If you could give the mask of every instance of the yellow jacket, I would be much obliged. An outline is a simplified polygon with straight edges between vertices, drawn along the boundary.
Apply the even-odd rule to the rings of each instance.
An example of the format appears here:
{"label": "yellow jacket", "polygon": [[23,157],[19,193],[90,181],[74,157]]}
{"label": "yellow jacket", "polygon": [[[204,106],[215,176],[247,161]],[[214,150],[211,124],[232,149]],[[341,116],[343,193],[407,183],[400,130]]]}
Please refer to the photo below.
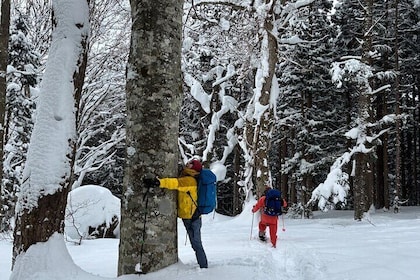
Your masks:
{"label": "yellow jacket", "polygon": [[159,179],[160,183],[160,187],[172,190],[178,190],[178,206],[177,204],[178,212],[178,217],[184,219],[191,219],[197,207],[197,180],[193,177],[200,173],[192,169],[186,168],[182,171],[181,177],[177,178],[165,178]]}

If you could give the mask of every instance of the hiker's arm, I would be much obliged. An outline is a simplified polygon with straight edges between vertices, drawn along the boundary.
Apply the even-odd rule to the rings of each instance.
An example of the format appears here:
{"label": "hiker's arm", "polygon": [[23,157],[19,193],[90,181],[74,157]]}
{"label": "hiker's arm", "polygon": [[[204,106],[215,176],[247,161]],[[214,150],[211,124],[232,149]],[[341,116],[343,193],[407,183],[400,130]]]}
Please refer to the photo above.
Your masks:
{"label": "hiker's arm", "polygon": [[160,183],[160,188],[164,188],[173,190],[177,190],[179,186],[178,178],[161,178],[159,179]]}
{"label": "hiker's arm", "polygon": [[178,183],[179,183],[177,191],[188,193],[186,192],[196,192],[197,188],[197,180],[190,176],[184,176],[186,177],[182,177],[178,178]]}
{"label": "hiker's arm", "polygon": [[196,189],[196,181],[193,177],[185,176],[187,177],[173,178],[163,178],[159,179],[160,183],[160,187],[173,190],[177,190],[182,192],[186,192],[190,191],[191,192]]}
{"label": "hiker's arm", "polygon": [[261,197],[253,207],[252,210],[253,213],[257,212],[260,208],[264,205],[265,199],[264,197]]}

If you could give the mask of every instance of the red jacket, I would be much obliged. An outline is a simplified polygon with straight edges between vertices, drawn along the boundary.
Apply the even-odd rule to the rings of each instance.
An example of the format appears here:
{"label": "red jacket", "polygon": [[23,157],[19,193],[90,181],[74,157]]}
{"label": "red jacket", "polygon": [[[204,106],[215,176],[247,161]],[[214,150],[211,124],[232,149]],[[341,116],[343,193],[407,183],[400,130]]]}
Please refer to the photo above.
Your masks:
{"label": "red jacket", "polygon": [[[264,213],[264,211],[261,211],[261,222],[265,224],[277,224],[278,220],[278,216],[271,216]],[[253,214],[254,213],[262,208],[263,209],[265,205],[265,196],[262,196],[253,207],[252,210]],[[283,207],[287,207],[287,204],[285,200],[282,200]]]}

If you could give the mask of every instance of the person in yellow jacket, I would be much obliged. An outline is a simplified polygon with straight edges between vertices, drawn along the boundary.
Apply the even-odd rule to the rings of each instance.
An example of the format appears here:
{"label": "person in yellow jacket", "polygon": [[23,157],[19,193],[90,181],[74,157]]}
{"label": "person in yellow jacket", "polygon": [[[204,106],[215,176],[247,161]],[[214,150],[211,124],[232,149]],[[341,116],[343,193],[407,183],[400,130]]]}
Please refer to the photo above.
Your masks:
{"label": "person in yellow jacket", "polygon": [[[201,225],[202,227],[201,215],[197,207],[197,178],[203,166],[199,160],[193,159],[195,160],[188,161],[179,178],[159,178],[159,187],[178,191],[178,206],[177,204],[178,217],[181,218],[188,234],[192,247],[195,252],[196,258],[200,268],[208,268],[207,258],[201,240]],[[145,184],[154,185],[153,181]]]}

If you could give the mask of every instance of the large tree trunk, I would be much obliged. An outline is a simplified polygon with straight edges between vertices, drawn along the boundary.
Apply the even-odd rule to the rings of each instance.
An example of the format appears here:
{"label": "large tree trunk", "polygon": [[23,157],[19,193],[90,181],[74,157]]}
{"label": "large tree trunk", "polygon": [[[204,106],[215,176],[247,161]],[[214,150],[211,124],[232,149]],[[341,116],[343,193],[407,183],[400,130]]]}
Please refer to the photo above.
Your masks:
{"label": "large tree trunk", "polygon": [[127,150],[121,214],[121,231],[119,253],[118,274],[145,273],[155,271],[177,262],[177,224],[176,193],[172,191],[165,191],[158,188],[150,191],[143,185],[142,178],[147,173],[153,173],[163,177],[176,177],[178,169],[178,120],[182,97],[181,60],[181,45],[183,1],[179,0],[164,1],[160,0],[151,0],[145,1],[131,0],[132,24],[131,46],[127,69],[127,123],[126,144]]}
{"label": "large tree trunk", "polygon": [[[283,198],[285,198],[290,203],[296,203],[296,194],[295,192],[296,188],[289,188],[288,175],[283,172],[279,172],[277,175],[279,179],[280,184],[280,189],[282,193]],[[284,165],[285,160],[284,160],[287,156],[287,139],[289,139],[285,136],[280,140],[280,144],[279,146],[280,150],[279,152],[281,161],[280,166]],[[285,130],[282,126],[281,128],[283,136],[284,135],[286,135]]]}
{"label": "large tree trunk", "polygon": [[18,255],[27,251],[30,246],[38,242],[46,242],[55,232],[63,233],[64,217],[68,191],[71,185],[72,170],[76,135],[76,123],[77,101],[83,85],[89,27],[88,16],[88,2],[84,0],[75,1],[69,0],[54,0],[53,5],[54,14],[53,21],[54,25],[53,38],[50,54],[41,86],[41,91],[37,107],[37,118],[31,140],[21,189],[16,209],[16,224],[14,232],[14,258]]}
{"label": "large tree trunk", "polygon": [[359,81],[356,87],[359,94],[357,106],[358,106],[358,126],[359,134],[357,140],[358,151],[355,155],[355,169],[353,190],[354,192],[354,209],[355,207],[354,216],[355,220],[361,220],[363,216],[369,209],[373,202],[373,188],[374,184],[373,175],[373,170],[374,162],[371,155],[371,145],[367,140],[367,138],[370,134],[367,126],[370,121],[370,108],[371,104],[370,99],[370,88],[367,77],[362,77]]}
{"label": "large tree trunk", "polygon": [[372,192],[373,182],[372,178],[373,173],[371,169],[371,163],[369,160],[369,154],[362,153],[358,153],[355,157],[356,163],[356,167],[354,179],[354,216],[355,220],[361,220],[366,212],[368,211],[372,203]]}
{"label": "large tree trunk", "polygon": [[[8,45],[9,37],[10,15],[10,0],[1,0],[0,23],[0,183],[3,176],[3,155],[4,139],[5,129],[4,131],[5,115],[6,91],[7,87],[6,82],[6,73],[8,62]],[[3,204],[0,198],[0,209]],[[3,187],[3,184],[0,185]]]}
{"label": "large tree trunk", "polygon": [[[401,197],[402,191],[402,165],[401,160],[402,156],[401,145],[401,141],[402,137],[401,132],[401,121],[399,117],[396,121],[396,125],[395,132],[396,130],[395,143],[396,141],[395,147],[396,151],[395,160],[395,191],[397,196]],[[398,44],[399,37],[398,36],[398,29],[399,21],[398,10],[398,6],[399,0],[395,0],[395,22],[394,26],[396,31],[395,34],[395,72],[400,72],[399,61],[399,52],[400,50]],[[398,117],[401,113],[401,107],[400,84],[400,78],[398,75],[395,80],[394,88],[395,92],[395,113]]]}
{"label": "large tree trunk", "polygon": [[240,148],[237,144],[236,146],[235,144],[234,151],[233,167],[234,169],[233,197],[232,206],[232,216],[235,216],[241,213],[243,209],[242,204],[240,198],[240,186],[238,183],[240,177],[237,175],[240,174]]}
{"label": "large tree trunk", "polygon": [[257,19],[262,22],[260,30],[260,52],[261,62],[257,70],[255,80],[256,87],[254,91],[255,93],[248,107],[246,127],[244,133],[244,139],[247,139],[248,149],[251,156],[251,161],[248,168],[252,168],[252,183],[247,180],[249,184],[255,184],[255,188],[258,197],[264,193],[265,186],[272,186],[268,155],[270,145],[274,114],[275,107],[272,101],[273,82],[277,82],[275,75],[275,67],[278,61],[277,50],[278,50],[277,39],[273,34],[274,27],[274,14],[273,9],[277,1],[265,1],[266,8],[260,10],[266,10],[266,14],[257,16]]}
{"label": "large tree trunk", "polygon": [[[366,73],[361,75],[361,79],[355,79],[355,87],[358,93],[358,119],[357,121],[359,133],[357,143],[359,150],[355,156],[356,166],[355,165],[354,188],[354,206],[355,210],[354,215],[355,220],[361,220],[363,216],[369,209],[373,202],[373,170],[374,162],[371,158],[370,153],[371,144],[366,140],[370,133],[367,125],[371,120],[371,87],[369,82],[370,76]],[[373,34],[367,31],[372,28],[373,22],[373,13],[372,15],[373,4],[372,0],[365,0],[364,36],[362,62],[367,66],[372,64],[370,55],[369,54],[372,49]]]}

